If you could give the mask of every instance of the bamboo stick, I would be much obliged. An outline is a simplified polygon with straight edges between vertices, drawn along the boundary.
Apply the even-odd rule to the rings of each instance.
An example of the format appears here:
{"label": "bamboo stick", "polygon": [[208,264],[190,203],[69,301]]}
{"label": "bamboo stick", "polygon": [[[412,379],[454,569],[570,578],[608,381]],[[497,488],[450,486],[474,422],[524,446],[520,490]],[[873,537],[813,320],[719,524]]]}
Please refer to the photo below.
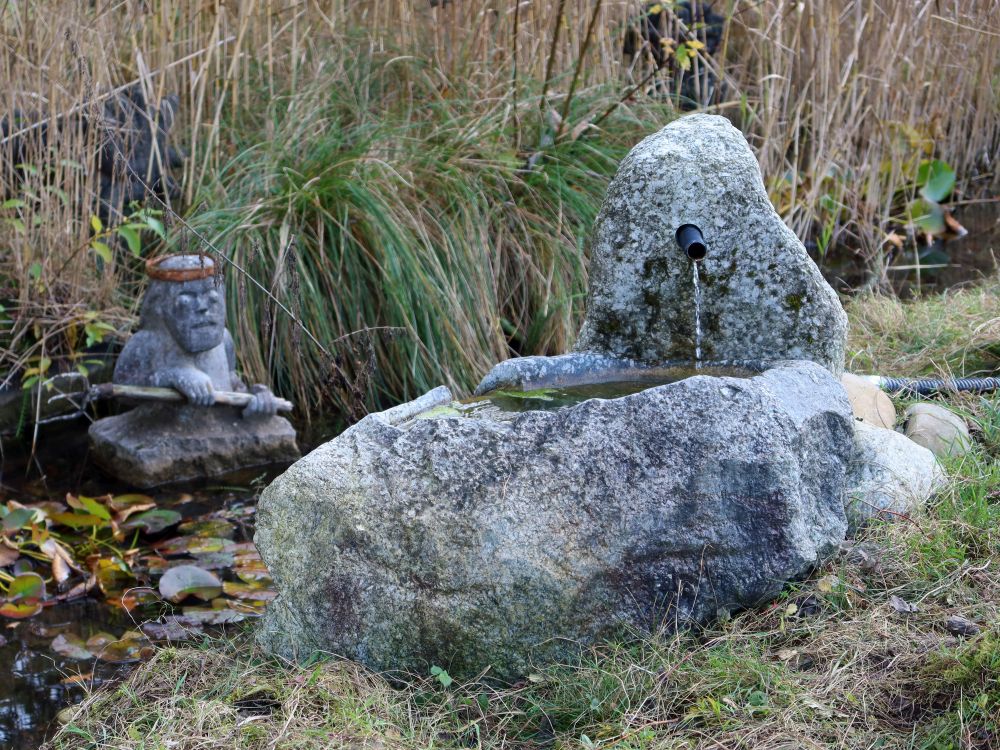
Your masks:
{"label": "bamboo stick", "polygon": [[[170,388],[127,385],[106,383],[91,387],[89,394],[90,399],[126,398],[149,401],[170,402],[186,402],[186,398],[180,392]],[[215,400],[214,405],[226,405],[238,407],[246,407],[253,398],[253,394],[244,392],[215,391],[213,393]],[[278,412],[291,412],[294,407],[293,403],[285,399],[275,398]]]}

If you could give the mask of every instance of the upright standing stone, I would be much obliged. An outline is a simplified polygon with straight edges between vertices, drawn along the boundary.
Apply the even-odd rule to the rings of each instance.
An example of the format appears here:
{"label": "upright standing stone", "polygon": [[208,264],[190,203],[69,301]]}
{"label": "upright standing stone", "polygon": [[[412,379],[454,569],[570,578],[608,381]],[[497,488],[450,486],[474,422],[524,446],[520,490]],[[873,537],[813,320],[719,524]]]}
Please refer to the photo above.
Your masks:
{"label": "upright standing stone", "polygon": [[678,226],[695,223],[703,232],[708,252],[701,264],[703,360],[718,363],[742,360],[769,362],[784,359],[809,359],[839,375],[843,368],[848,320],[834,291],[827,285],[795,234],[784,224],[769,201],[757,163],[743,135],[724,118],[707,114],[682,117],[637,144],[624,160],[611,184],[593,231],[587,314],[575,349],[653,365],[692,360],[695,346],[694,293],[692,261],[680,250],[674,236]]}

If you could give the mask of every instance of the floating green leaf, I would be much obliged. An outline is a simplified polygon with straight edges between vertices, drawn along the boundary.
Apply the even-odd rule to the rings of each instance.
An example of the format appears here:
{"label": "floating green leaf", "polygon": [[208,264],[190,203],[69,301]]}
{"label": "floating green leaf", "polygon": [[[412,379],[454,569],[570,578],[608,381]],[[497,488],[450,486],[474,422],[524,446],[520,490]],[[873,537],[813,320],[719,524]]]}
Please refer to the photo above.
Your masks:
{"label": "floating green leaf", "polygon": [[153,534],[158,533],[180,522],[182,518],[181,514],[175,511],[167,509],[153,509],[130,517],[120,527],[127,530],[140,529],[147,533]]}
{"label": "floating green leaf", "polygon": [[30,600],[25,602],[6,602],[0,605],[0,616],[15,619],[24,619],[33,616],[42,610],[41,602]]}
{"label": "floating green leaf", "polygon": [[50,647],[54,652],[71,659],[80,660],[84,660],[93,658],[93,654],[88,650],[82,638],[76,634],[68,633],[59,635],[51,642]]}
{"label": "floating green leaf", "polygon": [[185,522],[178,527],[178,533],[189,536],[210,537],[230,539],[235,535],[235,527],[227,521],[220,519],[205,519]]}
{"label": "floating green leaf", "polygon": [[81,513],[57,513],[49,516],[50,520],[54,523],[72,528],[101,527],[107,524],[107,520],[93,514]]}
{"label": "floating green leaf", "polygon": [[207,601],[217,596],[223,589],[221,581],[212,573],[193,565],[183,565],[167,570],[159,581],[159,589],[163,598],[176,603],[190,596]]}
{"label": "floating green leaf", "polygon": [[108,502],[108,506],[114,511],[118,513],[135,508],[143,506],[148,506],[155,507],[156,503],[153,498],[147,495],[134,493],[128,493],[111,497]]}
{"label": "floating green leaf", "polygon": [[236,598],[262,602],[271,601],[277,596],[277,592],[268,588],[260,583],[239,583],[227,581],[223,583],[223,592],[229,596]]}
{"label": "floating green leaf", "polygon": [[229,551],[230,544],[229,540],[213,537],[181,536],[153,545],[160,554],[168,557],[186,554],[196,555],[216,552]]}
{"label": "floating green leaf", "polygon": [[920,165],[917,175],[917,185],[921,186],[920,193],[926,200],[934,203],[941,202],[950,195],[954,187],[956,180],[955,172],[947,163],[940,160],[924,160]]}
{"label": "floating green leaf", "polygon": [[6,531],[16,531],[31,525],[35,517],[35,510],[28,508],[16,508],[3,516],[3,529]]}
{"label": "floating green leaf", "polygon": [[923,199],[916,199],[910,204],[909,209],[912,223],[922,231],[934,235],[944,232],[945,226],[944,211],[942,207],[935,202]]}
{"label": "floating green leaf", "polygon": [[35,573],[22,573],[14,577],[9,585],[6,593],[6,597],[9,602],[16,602],[22,600],[42,599],[45,598],[45,583],[43,578],[39,575]]}
{"label": "floating green leaf", "polygon": [[79,496],[67,495],[67,501],[71,508],[83,511],[106,521],[110,521],[111,517],[108,508],[96,499],[81,495]]}

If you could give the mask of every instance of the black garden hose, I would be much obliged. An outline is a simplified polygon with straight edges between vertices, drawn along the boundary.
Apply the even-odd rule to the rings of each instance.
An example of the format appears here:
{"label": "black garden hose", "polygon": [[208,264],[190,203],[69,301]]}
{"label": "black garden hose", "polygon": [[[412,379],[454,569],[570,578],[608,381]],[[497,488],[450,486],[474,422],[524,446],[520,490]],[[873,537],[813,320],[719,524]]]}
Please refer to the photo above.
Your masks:
{"label": "black garden hose", "polygon": [[899,378],[879,376],[866,376],[870,380],[883,390],[889,393],[920,395],[928,395],[960,391],[981,393],[1000,390],[1000,378],[994,377],[946,379],[921,379]]}

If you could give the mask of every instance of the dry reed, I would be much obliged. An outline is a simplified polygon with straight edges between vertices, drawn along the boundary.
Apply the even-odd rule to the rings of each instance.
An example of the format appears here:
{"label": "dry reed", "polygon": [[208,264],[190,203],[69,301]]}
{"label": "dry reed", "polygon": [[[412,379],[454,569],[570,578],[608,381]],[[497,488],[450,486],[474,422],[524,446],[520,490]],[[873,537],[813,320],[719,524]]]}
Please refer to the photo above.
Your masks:
{"label": "dry reed", "polygon": [[[9,172],[3,176],[6,193],[30,198],[21,206],[0,208],[0,384],[11,387],[26,367],[48,358],[80,357],[82,329],[94,316],[124,333],[134,311],[136,264],[126,253],[116,253],[112,263],[98,263],[88,246],[94,192],[93,137],[76,132],[66,114],[115,87],[136,80],[154,101],[173,91],[182,98],[175,134],[189,156],[183,169],[184,200],[179,212],[195,216],[238,149],[226,124],[251,123],[280,92],[292,92],[287,107],[322,73],[326,58],[370,56],[388,67],[416,59],[434,80],[441,104],[458,88],[477,93],[485,125],[508,128],[511,151],[543,150],[546,133],[566,140],[585,133],[600,141],[609,111],[628,119],[633,109],[681,88],[652,69],[648,49],[626,60],[621,45],[627,26],[641,16],[643,4],[634,0],[499,0],[493,4],[402,0],[280,2],[276,0],[108,2],[38,1],[0,4],[0,111],[64,123],[51,155],[36,145],[30,160],[46,166],[18,187]],[[758,155],[773,199],[789,225],[803,237],[822,233],[874,260],[915,187],[915,166],[926,157],[942,158],[956,170],[964,193],[997,188],[996,154],[1000,148],[1000,0],[716,0],[712,8],[727,19],[721,48],[713,58],[699,51],[692,68],[699,107],[726,114],[743,128]],[[543,338],[550,343],[570,341],[577,317],[565,314]],[[703,39],[706,31],[671,16],[669,22],[680,38]],[[482,348],[474,330],[455,333],[466,349]],[[531,325],[536,307],[516,310],[516,326]],[[561,241],[569,252],[586,227],[572,227]],[[501,276],[492,281],[502,299],[517,294]],[[338,333],[379,322],[344,320]],[[405,101],[406,90],[383,90],[379,95]],[[468,243],[490,242],[473,230]],[[484,328],[500,331],[500,321],[492,319]],[[571,106],[568,91],[587,106]],[[245,220],[253,224],[253,207],[248,205]],[[266,353],[245,353],[259,362]],[[531,225],[531,214],[514,219]]]}

